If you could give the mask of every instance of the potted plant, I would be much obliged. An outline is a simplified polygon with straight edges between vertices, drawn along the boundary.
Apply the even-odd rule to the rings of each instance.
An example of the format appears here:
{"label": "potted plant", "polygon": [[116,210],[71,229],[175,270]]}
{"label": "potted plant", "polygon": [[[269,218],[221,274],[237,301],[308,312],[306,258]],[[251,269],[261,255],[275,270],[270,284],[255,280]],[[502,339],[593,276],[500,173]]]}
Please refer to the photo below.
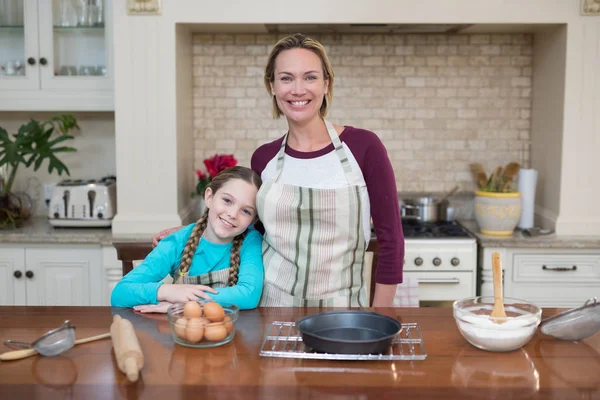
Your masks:
{"label": "potted plant", "polygon": [[521,213],[521,193],[513,189],[514,180],[518,173],[520,168],[519,164],[515,162],[511,162],[504,167],[499,165],[488,178],[481,164],[477,163],[470,164],[470,169],[478,188],[475,193],[475,219],[479,226],[481,233],[489,235],[502,236],[511,236],[518,223]]}
{"label": "potted plant", "polygon": [[20,226],[24,218],[20,198],[12,192],[13,186],[18,168],[22,165],[29,167],[33,165],[34,171],[38,170],[46,159],[48,160],[48,173],[55,171],[60,175],[64,172],[70,176],[69,168],[57,157],[57,153],[76,152],[75,148],[62,145],[66,141],[74,138],[67,133],[74,129],[79,129],[76,119],[70,115],[58,115],[44,121],[31,120],[27,123],[20,126],[17,133],[10,134],[4,129],[0,127],[0,170],[5,171],[4,176],[0,176],[0,228],[9,226],[16,227]]}
{"label": "potted plant", "polygon": [[206,189],[214,177],[223,170],[237,165],[237,161],[233,155],[234,154],[224,154],[220,155],[216,154],[215,155],[204,160],[203,162],[206,168],[206,173],[198,169],[196,171],[196,175],[198,180],[195,191],[190,194],[192,198],[198,196],[199,200],[197,204],[197,218],[200,218],[204,212],[205,207],[204,196]]}

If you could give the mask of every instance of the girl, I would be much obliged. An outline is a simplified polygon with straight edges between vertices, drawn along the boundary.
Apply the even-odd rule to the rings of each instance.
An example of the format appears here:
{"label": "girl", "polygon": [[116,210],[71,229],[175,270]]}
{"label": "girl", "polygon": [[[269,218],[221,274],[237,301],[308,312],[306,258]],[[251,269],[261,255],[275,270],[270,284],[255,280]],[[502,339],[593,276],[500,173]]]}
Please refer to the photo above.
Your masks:
{"label": "girl", "polygon": [[[264,276],[261,250],[262,237],[255,229],[246,229],[257,219],[256,194],[262,183],[258,174],[248,168],[236,166],[222,171],[213,178],[205,193],[206,210],[199,220],[162,240],[143,262],[126,275],[115,287],[111,296],[111,306],[131,307],[140,312],[165,312],[172,303],[194,300],[198,297],[236,305],[241,309],[251,309],[257,306],[261,296]],[[161,280],[169,273],[175,282],[169,285]]]}

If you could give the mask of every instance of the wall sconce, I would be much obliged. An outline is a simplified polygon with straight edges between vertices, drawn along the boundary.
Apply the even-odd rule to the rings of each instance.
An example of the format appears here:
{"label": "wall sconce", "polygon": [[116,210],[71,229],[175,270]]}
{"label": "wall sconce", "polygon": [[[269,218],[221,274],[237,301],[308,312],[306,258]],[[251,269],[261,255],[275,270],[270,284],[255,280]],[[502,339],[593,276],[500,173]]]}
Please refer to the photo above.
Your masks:
{"label": "wall sconce", "polygon": [[161,0],[128,0],[128,15],[156,15],[160,14],[161,10]]}
{"label": "wall sconce", "polygon": [[600,16],[600,0],[581,0],[582,2],[582,7],[581,11],[582,15],[596,16]]}

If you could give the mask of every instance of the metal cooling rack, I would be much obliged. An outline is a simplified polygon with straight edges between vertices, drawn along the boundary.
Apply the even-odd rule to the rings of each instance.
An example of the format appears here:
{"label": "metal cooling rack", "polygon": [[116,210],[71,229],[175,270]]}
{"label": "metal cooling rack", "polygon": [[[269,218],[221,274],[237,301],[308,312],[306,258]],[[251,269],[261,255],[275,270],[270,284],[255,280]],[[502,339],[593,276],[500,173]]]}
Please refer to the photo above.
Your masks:
{"label": "metal cooling rack", "polygon": [[302,339],[293,322],[285,322],[275,321],[270,324],[262,344],[260,351],[260,356],[271,357],[290,358],[313,359],[348,360],[424,360],[427,356],[423,342],[420,328],[417,323],[410,323],[402,324],[402,329],[398,335],[394,338],[388,352],[384,354],[341,354],[319,353],[315,352],[303,343]]}

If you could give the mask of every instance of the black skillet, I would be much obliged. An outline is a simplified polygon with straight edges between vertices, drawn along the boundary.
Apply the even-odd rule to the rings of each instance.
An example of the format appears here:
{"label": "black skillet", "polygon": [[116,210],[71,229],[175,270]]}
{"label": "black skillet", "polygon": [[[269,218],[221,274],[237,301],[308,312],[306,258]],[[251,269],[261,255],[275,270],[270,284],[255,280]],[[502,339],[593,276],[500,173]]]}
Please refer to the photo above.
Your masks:
{"label": "black skillet", "polygon": [[300,334],[305,345],[317,352],[337,354],[386,354],[394,338],[402,329],[401,324],[398,320],[375,312],[354,310],[341,310],[324,312],[306,316],[296,321],[296,327]]}

